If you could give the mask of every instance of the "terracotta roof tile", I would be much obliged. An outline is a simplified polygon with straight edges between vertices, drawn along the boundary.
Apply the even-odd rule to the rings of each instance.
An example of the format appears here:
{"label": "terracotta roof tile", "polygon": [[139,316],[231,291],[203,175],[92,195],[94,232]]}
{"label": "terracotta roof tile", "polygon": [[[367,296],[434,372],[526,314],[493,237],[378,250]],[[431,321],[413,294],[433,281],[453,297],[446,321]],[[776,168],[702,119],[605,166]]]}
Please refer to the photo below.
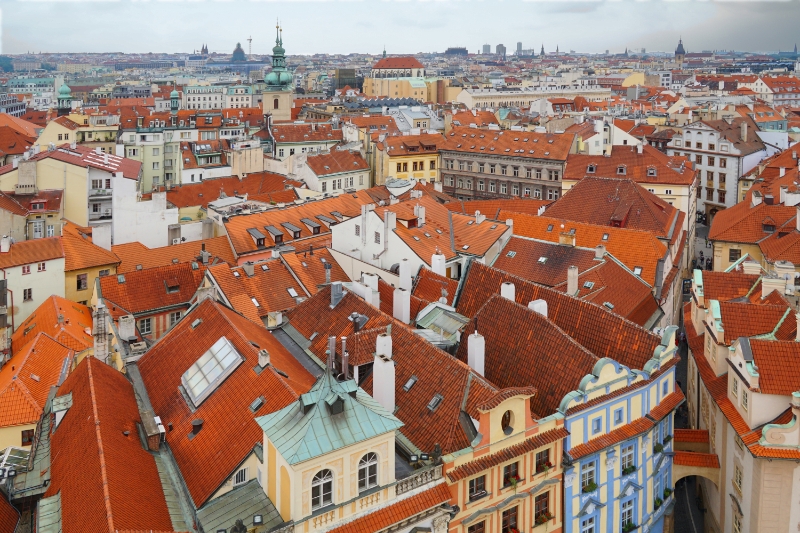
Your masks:
{"label": "terracotta roof tile", "polygon": [[447,304],[452,305],[458,286],[458,281],[447,277],[438,275],[431,270],[423,266],[419,271],[414,281],[412,291],[412,295],[420,299],[430,303],[439,301],[444,295],[444,291],[446,291]]}
{"label": "terracotta roof tile", "polygon": [[467,110],[452,113],[452,124],[459,126],[467,126],[474,124],[479,127],[487,126],[490,124],[499,124],[496,116],[491,111],[483,110]]}
{"label": "terracotta roof tile", "polygon": [[554,242],[559,242],[560,234],[564,232],[571,232],[574,228],[575,246],[594,248],[599,245],[604,245],[607,251],[632,271],[639,266],[642,270],[640,277],[651,286],[655,285],[658,261],[666,256],[668,252],[667,247],[651,232],[639,230],[573,222],[547,216],[537,216],[501,211],[500,220],[513,219],[513,230],[515,235]]}
{"label": "terracotta roof tile", "polygon": [[64,251],[60,237],[50,237],[26,241],[15,242],[11,244],[9,252],[5,253],[0,253],[0,268],[7,268],[15,266],[29,265],[34,263],[47,261],[64,257]]}
{"label": "terracotta roof tile", "polygon": [[138,270],[139,264],[144,269],[173,265],[176,259],[180,263],[201,262],[201,254],[202,246],[205,245],[205,249],[210,255],[210,264],[217,264],[223,262],[232,265],[237,264],[227,237],[225,235],[204,240],[185,242],[179,244],[154,248],[150,248],[138,242],[134,242],[112,246],[112,252],[117,255],[121,262],[117,268],[117,273],[124,273]]}
{"label": "terracotta roof tile", "polygon": [[[248,195],[249,199],[254,196],[280,192],[284,194],[287,189],[291,189],[297,183],[283,176],[269,172],[250,173],[245,178],[229,177],[207,179],[199,183],[190,183],[170,189],[167,193],[167,199],[169,203],[179,208],[195,206],[206,207],[208,203],[220,199],[222,192],[227,197]],[[289,190],[292,201],[298,197],[293,190]]]}
{"label": "terracotta roof tile", "polygon": [[369,166],[360,153],[349,150],[331,150],[330,152],[313,155],[308,155],[306,162],[308,166],[315,175],[320,176],[359,171],[368,170]]}
{"label": "terracotta roof tile", "polygon": [[566,161],[576,135],[569,133],[558,134],[544,133],[488,130],[465,127],[455,127],[446,137],[447,141],[440,150],[448,152],[470,153],[539,160]]}
{"label": "terracotta roof tile", "polygon": [[622,166],[625,170],[625,178],[633,180],[640,184],[664,184],[690,186],[695,182],[696,172],[684,157],[669,156],[650,145],[644,145],[641,155],[635,146],[615,146],[609,156],[599,155],[569,154],[563,180],[580,180],[585,177],[596,176],[605,176],[609,177],[618,176],[618,169]]}
{"label": "terracotta roof tile", "polygon": [[662,238],[671,238],[674,231],[680,232],[681,228],[675,224],[679,211],[675,208],[631,179],[623,179],[611,177],[591,177],[587,176],[579,181],[559,199],[547,208],[545,216],[584,223],[626,228],[648,231]]}
{"label": "terracotta roof tile", "polygon": [[445,145],[445,139],[440,133],[425,133],[417,135],[390,135],[385,137],[382,141],[378,140],[375,144],[378,149],[393,157],[429,153],[437,153],[439,149]]}
{"label": "terracotta roof tile", "polygon": [[405,57],[385,57],[376,62],[372,67],[372,69],[423,69],[424,65],[414,57],[410,56]]}
{"label": "terracotta roof tile", "polygon": [[359,517],[347,523],[329,530],[329,533],[376,533],[440,505],[449,502],[452,497],[446,483],[440,483],[431,488],[398,501],[390,502],[382,507],[368,514]]}
{"label": "terracotta roof tile", "polygon": [[541,208],[545,207],[553,203],[549,200],[545,200],[526,198],[516,198],[512,199],[463,200],[460,200],[444,204],[449,210],[472,216],[478,211],[490,219],[497,220],[501,210],[512,212],[523,213],[533,215],[538,215]]}
{"label": "terracotta roof tile", "polygon": [[[764,394],[769,394],[789,396],[794,392],[800,389],[800,344],[795,341],[773,341],[750,339],[749,342],[754,362],[758,369],[759,379],[759,391]],[[790,315],[787,320],[795,321],[794,315]]]}
{"label": "terracotta roof tile", "polygon": [[675,451],[673,458],[673,464],[679,466],[686,466],[702,468],[720,468],[718,456],[714,454],[701,453],[685,451]]}
{"label": "terracotta roof tile", "polygon": [[20,517],[20,513],[9,502],[4,494],[0,494],[0,533],[14,533],[18,524]]}
{"label": "terracotta roof tile", "polygon": [[757,275],[749,275],[739,271],[729,272],[700,271],[702,276],[704,301],[716,300],[723,301],[731,300],[743,297],[749,294],[761,278]]}
{"label": "terracotta roof tile", "polygon": [[271,132],[276,144],[293,143],[325,142],[342,141],[342,129],[334,129],[332,125],[327,123],[277,123],[272,126]]}
{"label": "terracotta roof tile", "polygon": [[456,307],[459,313],[472,318],[492,296],[499,293],[502,282],[513,282],[516,288],[516,302],[524,306],[535,299],[544,299],[548,304],[548,319],[598,358],[609,357],[632,368],[641,369],[653,356],[654,350],[660,343],[660,339],[654,334],[598,305],[566,295],[556,290],[541,286],[474,261],[467,272]]}
{"label": "terracotta roof tile", "polygon": [[674,428],[674,436],[675,442],[696,443],[709,443],[709,434],[708,430],[698,429],[686,429]]}
{"label": "terracotta roof tile", "polygon": [[750,202],[744,201],[717,213],[709,230],[709,240],[744,243],[757,243],[769,237],[773,233],[765,231],[765,220],[772,219],[768,224],[773,226],[773,230],[783,225],[796,216],[796,207],[779,204],[769,205],[763,202],[755,207],[751,207]]}
{"label": "terracotta roof tile", "polygon": [[725,339],[716,339],[730,345],[740,337],[749,337],[773,332],[784,320],[795,322],[791,315],[789,306],[773,305],[753,305],[749,303],[729,302],[720,302],[720,310]]}
{"label": "terracotta roof tile", "polygon": [[505,462],[567,437],[569,433],[563,426],[533,436],[516,445],[504,449],[498,452],[482,456],[479,458],[459,466],[447,472],[447,476],[451,484],[481,472]]}
{"label": "terracotta roof tile", "polygon": [[654,425],[653,421],[648,418],[643,417],[610,432],[581,444],[575,446],[568,450],[569,455],[574,459],[578,459],[619,443],[644,433],[651,429]]}
{"label": "terracotta roof tile", "polygon": [[333,257],[329,249],[324,247],[313,248],[312,252],[311,247],[299,246],[293,254],[289,252],[281,254],[281,258],[289,269],[300,282],[310,295],[317,294],[321,285],[326,283],[325,264],[331,265],[330,278],[331,282],[339,281],[344,282],[351,280],[339,264]]}
{"label": "terracotta roof tile", "polygon": [[679,388],[676,391],[663,398],[660,403],[651,410],[648,416],[652,418],[657,422],[665,417],[682,403],[685,399],[683,392]]}
{"label": "terracotta roof tile", "polygon": [[[134,180],[138,179],[142,166],[141,162],[110,154],[98,154],[95,150],[79,144],[73,149],[69,144],[65,144],[52,151],[46,150],[30,158],[31,161],[39,161],[49,159],[85,168],[94,168],[109,173],[121,173],[126,178]],[[11,163],[0,168],[0,175],[16,170]]]}
{"label": "terracotta roof tile", "polygon": [[[53,295],[43,302],[26,320],[19,324],[12,336],[12,353],[18,353],[40,333],[44,333],[77,353],[93,347],[94,341],[91,332],[93,323],[92,312],[87,306],[70,301],[58,296]],[[59,315],[63,316],[63,321],[59,321]]]}
{"label": "terracotta roof tile", "polygon": [[[115,305],[135,315],[173,306],[187,306],[200,285],[205,270],[188,263],[179,263],[172,265],[132,271],[124,274],[100,277],[100,294],[109,308]],[[173,289],[173,284],[177,284],[177,290]]]}
{"label": "terracotta roof tile", "polygon": [[[167,427],[172,426],[166,437],[193,501],[198,508],[231,476],[236,468],[263,438],[263,434],[254,417],[276,411],[295,401],[313,385],[314,379],[270,332],[212,300],[206,299],[196,307],[152,347],[137,363],[155,412]],[[179,389],[182,374],[207,350],[224,335],[245,359],[193,412]],[[266,349],[270,355],[270,365],[257,374],[254,369],[258,364],[259,349]],[[204,419],[203,429],[192,439],[187,438],[192,431],[192,419]],[[261,396],[265,397],[263,405],[254,412],[250,408],[251,403]],[[202,321],[193,328],[192,324],[198,319]]]}
{"label": "terracotta roof tile", "polygon": [[124,529],[144,529],[171,530],[172,525],[156,465],[152,455],[142,447],[136,426],[141,422],[133,388],[121,373],[92,357],[86,357],[59,388],[58,395],[72,394],[72,404],[51,437],[51,480],[44,497],[60,494],[63,532],[113,532]]}
{"label": "terracotta roof tile", "polygon": [[65,231],[61,237],[65,258],[65,271],[67,272],[105,266],[115,266],[119,264],[120,260],[114,253],[94,244],[89,237],[84,234],[76,234]]}
{"label": "terracotta roof tile", "polygon": [[28,147],[33,146],[36,142],[36,136],[27,135],[9,126],[4,125],[0,127],[0,153],[8,155],[22,155]]}

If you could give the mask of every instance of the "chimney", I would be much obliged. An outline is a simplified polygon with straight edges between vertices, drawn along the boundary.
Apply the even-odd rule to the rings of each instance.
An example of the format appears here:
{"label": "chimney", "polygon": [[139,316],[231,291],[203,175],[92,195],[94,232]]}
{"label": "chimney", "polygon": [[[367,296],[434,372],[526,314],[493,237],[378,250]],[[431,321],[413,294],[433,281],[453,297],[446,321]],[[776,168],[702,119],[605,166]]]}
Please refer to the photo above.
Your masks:
{"label": "chimney", "polygon": [[345,380],[349,379],[349,355],[346,348],[346,343],[347,337],[344,335],[341,339],[342,344],[341,347],[341,354],[342,359],[341,364],[342,371]]}
{"label": "chimney", "polygon": [[575,234],[568,232],[561,232],[559,235],[559,244],[568,246],[573,247],[576,245],[576,238]]}
{"label": "chimney", "polygon": [[326,364],[328,371],[333,372],[335,358],[336,342],[337,337],[333,336],[328,336],[328,347],[326,360]]}
{"label": "chimney", "polygon": [[270,364],[270,356],[269,352],[265,349],[261,349],[258,353],[258,363],[259,367],[263,369]]}
{"label": "chimney", "polygon": [[378,291],[378,275],[369,273],[364,273],[362,276],[363,282],[366,287],[374,291]]}
{"label": "chimney", "polygon": [[548,315],[548,305],[546,301],[542,299],[538,299],[530,302],[529,301],[528,308],[537,313],[545,317],[549,316]]}
{"label": "chimney", "polygon": [[59,325],[63,325],[64,323],[64,315],[60,313],[57,316],[57,321]]}
{"label": "chimney", "polygon": [[195,419],[191,422],[192,426],[192,430],[189,436],[190,439],[195,437],[202,429],[203,425],[203,419],[197,418],[199,419]]}
{"label": "chimney", "polygon": [[567,294],[573,296],[577,294],[578,290],[578,267],[573,265],[568,268],[567,287]]}
{"label": "chimney", "polygon": [[484,377],[485,359],[485,340],[484,336],[480,335],[476,328],[475,332],[468,337],[468,364],[474,371]]}
{"label": "chimney", "polygon": [[255,272],[254,265],[252,262],[245,262],[243,266],[244,271],[248,277],[253,277]]}
{"label": "chimney", "polygon": [[411,291],[412,287],[411,266],[409,261],[405,257],[400,261],[398,270],[399,278],[399,287],[407,291]]}
{"label": "chimney", "polygon": [[360,316],[358,312],[354,312],[349,316],[349,320],[353,322],[353,329],[354,333],[357,333],[360,329],[359,318]]}
{"label": "chimney", "polygon": [[118,320],[118,332],[119,336],[122,340],[130,342],[131,340],[135,341],[137,337],[135,333],[135,319],[133,315],[123,315]]}
{"label": "chimney", "polygon": [[0,240],[0,253],[8,253],[10,250],[11,240],[9,236],[5,235],[4,234]]}
{"label": "chimney", "polygon": [[331,283],[331,276],[332,264],[328,262],[327,261],[324,265],[325,275],[325,284],[328,285]]}
{"label": "chimney", "polygon": [[433,272],[441,276],[446,276],[445,260],[445,256],[438,251],[434,254],[432,256],[431,264]]}
{"label": "chimney", "polygon": [[399,287],[394,290],[393,297],[393,317],[405,324],[410,324],[410,298],[411,294],[409,290]]}
{"label": "chimney", "polygon": [[748,129],[747,123],[743,120],[740,124],[741,132],[741,139],[743,142],[747,142],[747,137],[748,133],[747,129]]}
{"label": "chimney", "polygon": [[784,167],[780,167],[779,170],[779,177],[784,177],[786,173],[786,168]]}
{"label": "chimney", "polygon": [[110,252],[112,243],[112,228],[110,224],[104,225],[94,226],[92,232],[92,243]]}
{"label": "chimney", "polygon": [[606,252],[606,247],[601,244],[595,247],[595,259],[597,260],[601,260],[603,259]]}
{"label": "chimney", "polygon": [[748,259],[742,263],[742,268],[745,274],[750,275],[761,275],[761,268],[759,263],[751,259]]}
{"label": "chimney", "polygon": [[480,211],[476,211],[475,214],[475,220],[476,224],[481,224],[486,218],[486,216],[481,214]]}
{"label": "chimney", "polygon": [[336,281],[331,284],[331,308],[335,308],[343,297],[343,293],[342,286],[341,282]]}
{"label": "chimney", "polygon": [[515,301],[515,285],[510,282],[502,282],[500,289],[500,295],[505,298],[513,302]]}
{"label": "chimney", "polygon": [[760,192],[758,191],[753,191],[751,197],[751,207],[755,207],[761,204],[762,202],[762,196]]}
{"label": "chimney", "polygon": [[643,152],[643,143],[639,142],[637,145],[637,154],[641,155]]}
{"label": "chimney", "polygon": [[373,396],[378,403],[382,406],[390,413],[394,413],[395,409],[395,365],[392,359],[392,339],[389,327],[386,332],[377,336],[373,368]]}
{"label": "chimney", "polygon": [[97,304],[94,313],[93,319],[94,357],[104,362],[108,360],[108,340],[106,327],[107,325],[107,315],[105,306],[101,299]]}

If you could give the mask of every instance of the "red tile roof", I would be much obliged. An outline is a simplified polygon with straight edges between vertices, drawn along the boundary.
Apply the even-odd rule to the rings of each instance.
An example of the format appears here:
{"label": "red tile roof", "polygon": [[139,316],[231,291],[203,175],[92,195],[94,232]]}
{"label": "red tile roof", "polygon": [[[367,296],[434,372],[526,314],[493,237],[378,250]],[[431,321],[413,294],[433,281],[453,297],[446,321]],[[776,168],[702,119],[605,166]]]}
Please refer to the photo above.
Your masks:
{"label": "red tile roof", "polygon": [[21,155],[31,146],[36,142],[36,137],[24,134],[20,132],[16,129],[9,126],[0,126],[0,154],[9,155]]}
{"label": "red tile roof", "polygon": [[405,57],[385,57],[376,62],[372,67],[372,69],[423,69],[424,65],[417,59],[411,56]]}
{"label": "red tile roof", "polygon": [[782,204],[768,205],[763,202],[752,208],[750,202],[744,201],[718,212],[714,218],[709,229],[709,240],[744,243],[757,243],[769,237],[773,232],[765,232],[765,225],[771,225],[773,230],[781,227],[796,216],[797,210],[795,206],[786,206]]}
{"label": "red tile roof", "polygon": [[476,210],[490,219],[497,220],[501,210],[520,213],[524,213],[532,215],[538,215],[540,209],[553,203],[547,200],[519,198],[519,199],[460,200],[444,204],[449,210],[469,215],[475,215]]}
{"label": "red tile roof", "polygon": [[[314,379],[269,331],[210,299],[206,299],[191,311],[139,360],[138,365],[154,411],[167,427],[172,426],[166,437],[190,494],[197,508],[203,505],[234,472],[237,467],[263,439],[263,433],[255,421],[256,417],[279,410],[295,401],[313,385]],[[182,374],[223,335],[245,359],[194,411],[190,408],[179,389]],[[258,352],[262,349],[268,350],[271,364],[258,373],[253,369],[258,365]],[[204,419],[202,430],[191,440],[187,437],[192,431],[192,419]],[[265,403],[254,412],[249,408],[252,402],[263,395]],[[198,318],[201,322],[192,328]]]}
{"label": "red tile roof", "polygon": [[675,451],[673,458],[673,464],[677,466],[686,466],[702,468],[720,468],[719,460],[717,454],[712,454],[684,451]]}
{"label": "red tile roof", "polygon": [[37,423],[41,416],[51,387],[58,384],[62,370],[72,364],[74,352],[41,332],[19,352],[14,355],[0,370],[0,427]]}
{"label": "red tile roof", "polygon": [[[45,125],[34,123],[29,119],[14,117],[3,112],[0,116],[0,126],[6,126],[11,128],[23,135],[34,138],[38,138],[38,130]],[[44,112],[35,112],[29,109],[26,114],[27,116],[31,116],[35,113],[46,113]]]}
{"label": "red tile roof", "polygon": [[32,240],[16,242],[11,244],[9,252],[5,253],[0,253],[0,268],[7,268],[16,266],[29,265],[35,263],[48,261],[64,257],[64,251],[60,237],[50,237]]}
{"label": "red tile roof", "polygon": [[117,273],[124,273],[137,270],[139,266],[146,269],[174,264],[176,259],[180,263],[189,263],[194,262],[201,263],[201,252],[203,245],[210,256],[209,264],[216,264],[223,262],[232,265],[237,264],[227,237],[225,235],[204,240],[185,242],[179,244],[154,248],[149,248],[143,244],[136,242],[112,246],[112,251],[121,261],[117,268]]}
{"label": "red tile roof", "polygon": [[279,193],[283,194],[290,193],[292,202],[297,197],[293,190],[287,192],[297,183],[283,176],[268,172],[250,173],[246,178],[231,177],[208,179],[198,183],[188,183],[167,191],[167,198],[169,203],[177,207],[184,207],[199,206],[205,208],[207,204],[221,198],[223,193],[227,197],[248,195],[248,199],[258,195],[272,194]]}
{"label": "red tile roof", "polygon": [[505,130],[499,131],[460,127],[455,127],[446,137],[446,142],[440,150],[449,152],[468,153],[505,157],[544,160],[566,161],[576,135],[566,133],[558,134],[527,132],[520,132]]}
{"label": "red tile roof", "polygon": [[605,434],[581,444],[571,447],[568,451],[569,455],[574,459],[578,459],[619,443],[646,432],[654,426],[654,422],[647,417],[643,417]]}
{"label": "red tile roof", "polygon": [[[174,306],[187,305],[199,287],[205,270],[188,263],[180,263],[172,265],[128,272],[124,274],[100,277],[100,294],[109,308],[115,305],[130,313],[137,315]],[[173,289],[176,285],[178,290]]]}
{"label": "red tile roof", "polygon": [[0,210],[7,211],[15,215],[25,217],[29,214],[28,209],[24,207],[16,200],[12,194],[3,192],[0,192]]}
{"label": "red tile roof", "polygon": [[[4,193],[22,206],[26,210],[30,213],[60,213],[64,191],[60,189],[52,189],[50,190],[39,190],[34,194],[16,194],[13,192],[8,192]],[[32,204],[45,204],[41,208]]]}
{"label": "red tile roof", "polygon": [[451,483],[453,483],[479,473],[502,463],[563,439],[570,434],[563,426],[533,436],[516,445],[504,449],[498,452],[482,456],[479,458],[461,465],[447,472],[447,476]]}
{"label": "red tile roof", "polygon": [[0,533],[15,533],[20,517],[20,513],[10,503],[4,494],[0,493]]}
{"label": "red tile roof", "polygon": [[614,177],[619,175],[618,168],[624,168],[624,177],[640,184],[664,184],[690,186],[695,182],[696,170],[692,169],[686,158],[682,157],[669,156],[650,145],[644,145],[640,154],[635,146],[615,146],[611,154],[607,156],[601,155],[570,154],[567,159],[567,163],[564,173],[563,180],[579,180],[585,177],[595,176]]}
{"label": "red tile roof", "polygon": [[315,155],[309,155],[306,161],[308,166],[315,175],[322,176],[343,173],[347,173],[368,170],[369,166],[360,153],[349,150],[338,150],[334,149],[329,152]]}
{"label": "red tile roof", "polygon": [[501,283],[506,282],[515,283],[516,302],[524,306],[535,299],[544,299],[548,304],[548,319],[598,358],[610,357],[632,368],[641,369],[653,356],[654,351],[661,341],[656,335],[598,305],[566,295],[556,290],[541,286],[474,261],[467,272],[456,307],[459,313],[472,318],[494,294],[499,294]]}
{"label": "red tile roof", "polygon": [[433,487],[417,494],[393,502],[389,502],[380,508],[368,514],[359,517],[347,523],[329,530],[329,533],[376,533],[450,501],[451,495],[447,484],[439,483]]}
{"label": "red tile roof", "polygon": [[[750,347],[759,377],[759,391],[764,394],[769,394],[789,396],[794,392],[800,389],[800,344],[795,341],[773,341],[749,339]],[[790,315],[785,320],[795,321],[794,316]]]}
{"label": "red tile roof", "polygon": [[144,529],[171,530],[172,525],[156,465],[152,455],[142,447],[137,427],[141,422],[133,387],[121,373],[92,357],[86,357],[58,389],[58,395],[72,394],[72,403],[51,438],[51,480],[44,497],[50,497],[60,493],[62,528],[63,533],[82,532],[114,532],[127,529]]}
{"label": "red tile roof", "polygon": [[[12,353],[17,353],[21,350],[40,333],[44,333],[65,346],[79,353],[93,346],[94,341],[91,331],[93,323],[92,312],[87,306],[70,301],[58,296],[53,295],[43,302],[26,320],[19,324],[12,336]],[[64,320],[59,320],[60,315]]]}
{"label": "red tile roof", "polygon": [[[109,173],[120,173],[126,178],[134,180],[138,179],[142,166],[141,162],[109,154],[99,154],[94,150],[82,145],[77,145],[74,149],[68,144],[64,144],[52,151],[48,150],[39,153],[30,158],[31,161],[39,161],[49,159],[85,168],[94,168]],[[9,164],[0,168],[0,175],[18,170]]]}
{"label": "red tile roof", "polygon": [[438,275],[429,269],[423,266],[419,271],[414,281],[412,289],[412,295],[425,301],[430,303],[439,301],[446,293],[447,305],[452,305],[458,286],[458,281],[447,277]]}
{"label": "red tile roof", "polygon": [[452,113],[452,124],[459,126],[467,126],[474,124],[479,127],[487,126],[490,124],[500,124],[493,112],[484,110],[467,110]]}
{"label": "red tile roof", "polygon": [[328,123],[315,123],[283,123],[273,124],[271,132],[276,144],[295,143],[332,142],[342,140],[342,129],[334,129],[332,125]]}
{"label": "red tile roof", "polygon": [[105,266],[115,266],[119,264],[120,260],[115,254],[93,243],[90,237],[85,234],[78,231],[73,231],[74,227],[71,223],[66,222],[63,227],[61,240],[65,256],[65,271],[67,272],[87,269]]}
{"label": "red tile roof", "polygon": [[709,443],[709,434],[708,430],[698,429],[686,429],[674,428],[674,436],[675,442],[694,443]]}
{"label": "red tile roof", "polygon": [[331,282],[339,281],[344,282],[351,280],[339,264],[333,257],[329,249],[324,247],[311,247],[299,246],[295,253],[288,252],[280,254],[282,260],[310,295],[315,295],[326,281],[325,264],[331,265],[330,278]]}
{"label": "red tile roof", "polygon": [[403,135],[387,136],[382,140],[375,143],[378,150],[385,151],[387,155],[396,157],[419,154],[420,155],[428,154],[437,152],[445,143],[445,139],[440,133],[426,133],[417,135]]}
{"label": "red tile roof", "polygon": [[668,248],[652,232],[639,230],[573,222],[547,216],[540,217],[504,211],[500,211],[500,220],[513,219],[514,235],[555,242],[559,242],[560,234],[574,230],[575,246],[594,248],[601,244],[605,246],[607,251],[632,271],[639,266],[642,270],[640,277],[651,286],[655,286],[658,262],[667,256]]}
{"label": "red tile roof", "polygon": [[671,238],[674,231],[681,232],[681,227],[676,227],[676,220],[679,210],[630,179],[587,177],[579,181],[559,199],[547,208],[545,216],[592,224],[635,229],[651,232],[660,238]]}
{"label": "red tile roof", "polygon": [[[783,321],[787,320],[796,323],[791,314],[791,308],[787,305],[754,305],[750,303],[730,302],[720,302],[720,312],[725,338],[716,340],[729,346],[740,337],[748,337],[773,332]],[[789,333],[794,338],[793,328]]]}
{"label": "red tile roof", "polygon": [[727,272],[701,271],[703,283],[703,289],[704,301],[708,302],[710,300],[728,301],[746,296],[752,292],[761,277],[757,275],[750,275],[739,271]]}

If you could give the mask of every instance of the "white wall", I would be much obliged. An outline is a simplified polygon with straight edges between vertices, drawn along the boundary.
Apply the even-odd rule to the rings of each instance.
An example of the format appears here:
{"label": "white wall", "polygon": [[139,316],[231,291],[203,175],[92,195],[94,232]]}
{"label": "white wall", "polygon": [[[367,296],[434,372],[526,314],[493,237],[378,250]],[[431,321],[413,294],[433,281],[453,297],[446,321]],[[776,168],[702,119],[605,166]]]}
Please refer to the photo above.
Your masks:
{"label": "white wall", "polygon": [[168,245],[168,229],[169,225],[178,223],[179,215],[177,208],[167,209],[166,204],[166,192],[153,193],[151,201],[137,201],[136,183],[131,180],[114,177],[114,183],[112,233],[113,244],[123,244],[137,241],[149,247],[159,247]]}
{"label": "white wall", "polygon": [[[58,258],[46,262],[45,272],[38,272],[37,263],[30,264],[30,274],[22,275],[22,266],[15,266],[4,269],[7,282],[7,288],[14,293],[8,295],[8,307],[12,310],[12,296],[13,298],[13,323],[16,328],[47,299],[52,295],[65,297],[65,258]],[[24,289],[32,289],[32,300],[24,301]],[[11,316],[7,324],[11,326]]]}

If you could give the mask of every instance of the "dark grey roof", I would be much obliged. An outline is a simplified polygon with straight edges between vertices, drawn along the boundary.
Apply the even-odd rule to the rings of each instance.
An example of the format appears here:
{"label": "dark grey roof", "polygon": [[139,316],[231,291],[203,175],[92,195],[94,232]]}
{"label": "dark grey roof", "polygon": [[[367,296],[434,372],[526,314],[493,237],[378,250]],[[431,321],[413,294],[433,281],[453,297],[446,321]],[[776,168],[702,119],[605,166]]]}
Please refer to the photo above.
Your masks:
{"label": "dark grey roof", "polygon": [[197,518],[204,531],[213,532],[223,528],[229,531],[235,524],[237,519],[241,519],[247,528],[253,527],[253,516],[260,513],[263,517],[264,530],[267,531],[284,522],[274,505],[266,495],[264,490],[255,478],[219,497],[212,500],[206,505],[197,511]]}

